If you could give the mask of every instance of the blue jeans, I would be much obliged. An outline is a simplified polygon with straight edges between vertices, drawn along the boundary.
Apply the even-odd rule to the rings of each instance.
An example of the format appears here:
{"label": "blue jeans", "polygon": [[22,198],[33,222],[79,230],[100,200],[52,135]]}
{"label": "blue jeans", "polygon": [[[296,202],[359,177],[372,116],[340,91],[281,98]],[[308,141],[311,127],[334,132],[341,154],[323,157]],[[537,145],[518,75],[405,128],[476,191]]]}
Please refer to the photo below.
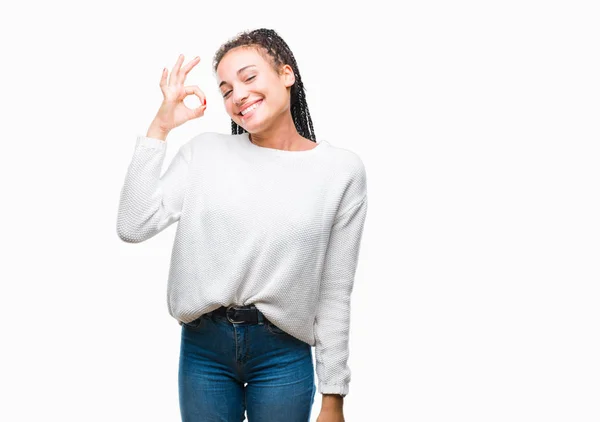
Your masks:
{"label": "blue jeans", "polygon": [[246,420],[246,411],[249,422],[309,422],[316,389],[311,346],[283,331],[262,315],[258,323],[245,322],[232,323],[224,316],[207,313],[191,323],[182,324],[182,330],[178,378],[179,388],[179,399],[182,422],[240,422]]}

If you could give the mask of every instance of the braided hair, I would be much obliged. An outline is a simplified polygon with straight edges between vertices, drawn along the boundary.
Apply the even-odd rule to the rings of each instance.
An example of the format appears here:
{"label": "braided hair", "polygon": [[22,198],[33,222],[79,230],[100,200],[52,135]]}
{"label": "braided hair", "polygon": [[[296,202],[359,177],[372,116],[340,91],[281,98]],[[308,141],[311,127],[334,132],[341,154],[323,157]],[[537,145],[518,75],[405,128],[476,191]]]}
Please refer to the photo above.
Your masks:
{"label": "braided hair", "polygon": [[[246,46],[255,48],[260,55],[268,62],[278,74],[280,67],[285,64],[290,65],[294,71],[295,81],[291,88],[290,99],[291,115],[299,135],[316,142],[316,138],[305,95],[305,91],[295,58],[286,42],[272,29],[261,28],[240,33],[219,48],[215,54],[213,61],[213,69],[215,73],[219,64],[227,52],[237,47]],[[231,119],[232,134],[240,134],[248,132]]]}

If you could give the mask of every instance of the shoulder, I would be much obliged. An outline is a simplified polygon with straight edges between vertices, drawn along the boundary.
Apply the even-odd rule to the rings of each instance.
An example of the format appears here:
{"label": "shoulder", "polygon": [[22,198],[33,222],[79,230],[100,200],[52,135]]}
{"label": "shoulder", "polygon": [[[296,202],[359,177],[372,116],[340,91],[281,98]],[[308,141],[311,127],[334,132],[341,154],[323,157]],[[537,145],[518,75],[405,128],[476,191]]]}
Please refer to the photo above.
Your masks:
{"label": "shoulder", "polygon": [[338,209],[338,215],[342,215],[348,210],[360,203],[366,198],[367,192],[367,174],[365,165],[359,154],[352,150],[343,147],[335,146],[328,142],[328,150],[329,180],[338,187],[337,194],[333,196],[339,199]]}
{"label": "shoulder", "polygon": [[333,168],[337,174],[358,181],[364,181],[366,184],[366,167],[360,155],[354,151],[350,149],[334,145],[329,142],[325,141],[328,145],[328,155]]}

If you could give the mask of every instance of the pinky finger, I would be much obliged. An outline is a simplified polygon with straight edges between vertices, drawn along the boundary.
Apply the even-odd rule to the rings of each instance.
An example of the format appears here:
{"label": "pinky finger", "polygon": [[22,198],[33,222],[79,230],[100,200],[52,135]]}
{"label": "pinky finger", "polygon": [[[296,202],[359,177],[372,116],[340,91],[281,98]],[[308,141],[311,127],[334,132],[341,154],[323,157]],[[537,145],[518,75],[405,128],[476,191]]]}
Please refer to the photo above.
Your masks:
{"label": "pinky finger", "polygon": [[161,76],[160,84],[161,90],[166,85],[168,73],[166,68],[163,68]]}

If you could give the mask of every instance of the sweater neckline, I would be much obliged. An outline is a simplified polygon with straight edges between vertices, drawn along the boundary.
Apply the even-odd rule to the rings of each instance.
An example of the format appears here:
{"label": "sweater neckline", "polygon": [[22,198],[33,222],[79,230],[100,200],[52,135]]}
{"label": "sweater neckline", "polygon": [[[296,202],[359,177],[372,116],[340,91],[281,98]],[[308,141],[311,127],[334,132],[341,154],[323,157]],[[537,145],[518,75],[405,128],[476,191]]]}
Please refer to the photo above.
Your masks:
{"label": "sweater neckline", "polygon": [[328,142],[324,140],[317,140],[316,146],[312,148],[307,150],[293,151],[267,147],[261,146],[254,143],[250,140],[250,135],[247,131],[243,135],[244,142],[248,144],[248,147],[266,154],[270,154],[292,156],[306,156],[315,154],[319,152]]}

